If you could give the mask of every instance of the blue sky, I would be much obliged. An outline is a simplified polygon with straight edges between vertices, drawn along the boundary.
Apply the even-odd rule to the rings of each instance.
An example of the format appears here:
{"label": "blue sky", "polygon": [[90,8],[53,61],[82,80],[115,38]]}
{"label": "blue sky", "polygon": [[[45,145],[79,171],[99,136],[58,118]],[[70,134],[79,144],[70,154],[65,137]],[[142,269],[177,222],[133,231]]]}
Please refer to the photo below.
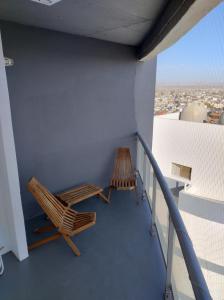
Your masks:
{"label": "blue sky", "polygon": [[175,44],[158,55],[157,68],[157,85],[224,85],[224,3],[222,3],[201,20],[200,22]]}

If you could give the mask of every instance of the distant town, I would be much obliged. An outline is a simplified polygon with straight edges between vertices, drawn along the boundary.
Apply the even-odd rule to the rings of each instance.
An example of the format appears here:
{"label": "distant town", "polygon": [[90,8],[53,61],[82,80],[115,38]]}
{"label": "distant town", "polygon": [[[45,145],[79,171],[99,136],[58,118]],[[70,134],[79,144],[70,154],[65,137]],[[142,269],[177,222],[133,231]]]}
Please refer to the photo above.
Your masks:
{"label": "distant town", "polygon": [[166,86],[157,86],[155,100],[155,107],[154,111],[155,115],[160,115],[172,113],[177,112],[181,112],[186,105],[195,102],[203,104],[208,108],[208,113],[211,117],[210,119],[210,123],[216,123],[220,116],[224,110],[224,86],[209,87],[207,86],[180,86],[176,87],[174,86],[170,87]]}

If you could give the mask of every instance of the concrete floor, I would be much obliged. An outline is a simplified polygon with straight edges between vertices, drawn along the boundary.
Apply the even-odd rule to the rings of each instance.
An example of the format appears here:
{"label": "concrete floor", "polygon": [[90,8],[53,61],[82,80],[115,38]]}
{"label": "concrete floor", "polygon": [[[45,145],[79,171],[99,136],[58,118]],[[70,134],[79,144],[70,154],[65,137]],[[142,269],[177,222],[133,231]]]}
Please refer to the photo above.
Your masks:
{"label": "concrete floor", "polygon": [[[12,254],[4,255],[5,273],[0,279],[0,300],[7,300],[68,300],[72,299],[81,300],[162,300],[165,284],[165,267],[159,243],[157,237],[151,237],[149,233],[150,219],[150,212],[146,200],[141,202],[139,206],[136,205],[135,192],[113,192],[110,205],[103,203],[97,198],[92,198],[75,206],[78,211],[97,211],[97,224],[73,239],[81,252],[80,258],[74,255],[63,239],[59,239],[32,251],[28,259],[20,263]],[[48,222],[41,216],[27,222],[27,232],[28,240],[32,241],[38,238],[32,231],[35,227]]]}

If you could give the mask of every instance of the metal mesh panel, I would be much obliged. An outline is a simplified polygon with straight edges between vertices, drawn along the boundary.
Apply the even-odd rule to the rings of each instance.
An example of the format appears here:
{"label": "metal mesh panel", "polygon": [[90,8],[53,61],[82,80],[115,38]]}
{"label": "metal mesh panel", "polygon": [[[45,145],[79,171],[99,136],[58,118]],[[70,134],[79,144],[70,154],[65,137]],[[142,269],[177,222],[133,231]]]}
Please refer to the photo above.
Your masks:
{"label": "metal mesh panel", "polygon": [[188,273],[182,253],[180,245],[177,237],[175,233],[174,240],[174,250],[173,254],[172,275],[172,286],[174,298],[176,300],[190,300],[195,299],[194,293],[190,282]]}
{"label": "metal mesh panel", "polygon": [[146,158],[146,184],[145,188],[148,198],[151,209],[152,207],[152,200],[153,184],[153,170],[151,166],[150,162],[148,158]]}
{"label": "metal mesh panel", "polygon": [[156,183],[156,211],[155,213],[156,219],[155,219],[158,232],[165,260],[166,262],[167,258],[168,240],[169,218],[169,215],[168,208],[159,184],[157,180]]}
{"label": "metal mesh panel", "polygon": [[143,169],[144,155],[144,151],[143,147],[139,141],[137,143],[137,168],[142,179],[143,179]]}

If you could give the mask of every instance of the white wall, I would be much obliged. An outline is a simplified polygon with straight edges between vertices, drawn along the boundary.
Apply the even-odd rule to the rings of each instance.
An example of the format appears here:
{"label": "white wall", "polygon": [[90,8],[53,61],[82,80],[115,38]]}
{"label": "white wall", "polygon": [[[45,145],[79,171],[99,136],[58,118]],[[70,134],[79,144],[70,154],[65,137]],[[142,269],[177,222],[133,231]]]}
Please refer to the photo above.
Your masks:
{"label": "white wall", "polygon": [[0,35],[0,109],[0,182],[0,245],[4,247],[4,252],[12,250],[17,257],[21,260],[28,256],[26,239],[24,222],[21,201],[17,165],[14,141],[12,126],[10,104],[9,100],[6,75],[5,70],[3,53],[1,39]]}
{"label": "white wall", "polygon": [[182,216],[201,266],[210,291],[214,300],[219,300],[223,299],[224,291],[224,225],[224,135],[224,126],[209,124],[197,123],[168,119],[155,116],[154,121],[153,146],[153,152],[164,175],[171,178],[171,163],[173,162],[192,167],[191,187],[180,192],[178,205]]}
{"label": "white wall", "polygon": [[192,189],[192,193],[214,199],[224,201],[224,126],[209,124],[189,122],[155,117],[154,120],[153,143],[153,152],[165,177],[171,177],[171,164],[173,162],[192,167],[192,174],[191,179]]}

